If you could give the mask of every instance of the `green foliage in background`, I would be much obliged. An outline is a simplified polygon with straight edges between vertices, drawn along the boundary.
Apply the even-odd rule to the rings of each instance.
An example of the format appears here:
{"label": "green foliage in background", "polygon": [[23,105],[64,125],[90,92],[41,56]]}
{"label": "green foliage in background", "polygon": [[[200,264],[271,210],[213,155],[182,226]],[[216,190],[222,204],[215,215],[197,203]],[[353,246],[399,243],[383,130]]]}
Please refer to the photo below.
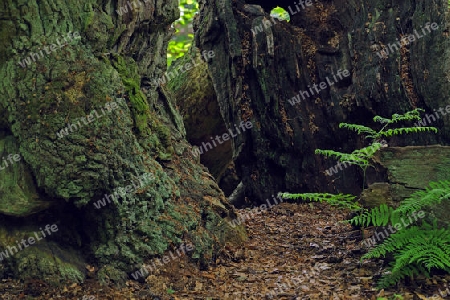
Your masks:
{"label": "green foliage in background", "polygon": [[174,36],[169,43],[168,47],[167,56],[167,61],[169,67],[173,60],[183,56],[189,49],[192,43],[194,35],[192,26],[193,18],[195,14],[199,8],[198,4],[196,0],[180,0],[179,4],[180,12],[180,18],[174,24],[175,32]]}
{"label": "green foliage in background", "polygon": [[272,10],[270,15],[273,17],[277,18],[281,20],[285,20],[289,22],[290,20],[290,16],[288,12],[282,8],[281,7],[277,7]]}

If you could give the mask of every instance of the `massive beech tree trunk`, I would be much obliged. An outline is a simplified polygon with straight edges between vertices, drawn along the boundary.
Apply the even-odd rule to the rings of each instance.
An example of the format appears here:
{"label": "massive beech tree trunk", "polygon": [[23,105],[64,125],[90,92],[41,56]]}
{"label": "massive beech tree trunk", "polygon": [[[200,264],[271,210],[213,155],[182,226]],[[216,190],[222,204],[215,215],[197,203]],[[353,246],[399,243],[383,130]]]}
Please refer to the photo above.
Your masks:
{"label": "massive beech tree trunk", "polygon": [[[202,2],[201,11],[196,23],[196,41],[201,50],[214,50],[217,57],[209,62],[209,71],[212,78],[222,115],[229,129],[243,121],[251,121],[254,125],[253,129],[233,139],[233,155],[244,184],[246,196],[262,201],[280,191],[324,191],[357,192],[362,185],[362,175],[354,166],[328,178],[323,171],[337,163],[331,159],[326,160],[314,154],[316,148],[349,152],[368,144],[354,134],[338,128],[340,122],[356,123],[373,126],[372,118],[376,115],[388,116],[420,107],[430,113],[449,104],[449,84],[450,54],[447,17],[448,11],[447,1],[408,0],[396,2],[382,0],[372,1],[312,1],[312,5],[299,10],[292,5],[291,21],[273,21],[259,6],[247,5],[241,0],[215,0]],[[448,114],[432,124],[440,129],[439,134],[413,135],[389,140],[390,146],[414,145],[432,143],[448,144],[450,140],[450,118]],[[403,35],[414,34],[415,29],[419,34],[414,42],[392,50],[387,57],[376,55],[385,46],[396,43]],[[422,29],[428,22],[437,23],[439,29],[423,34]],[[310,93],[302,99],[293,105],[288,102],[305,90]],[[326,83],[326,88],[317,93],[312,85]],[[351,76],[341,78],[334,75],[347,69]]]}
{"label": "massive beech tree trunk", "polygon": [[[240,242],[246,237],[223,220],[235,217],[234,212],[214,180],[192,155],[190,145],[186,142],[184,125],[171,98],[151,80],[162,77],[166,69],[166,47],[171,34],[170,25],[179,16],[177,0],[134,1],[132,9],[127,1],[5,1],[0,6],[0,155],[20,154],[21,160],[0,171],[0,252],[30,236],[47,224],[56,224],[59,230],[51,236],[2,260],[0,277],[37,278],[55,282],[66,279],[82,281],[85,275],[87,261],[99,265],[99,279],[120,282],[127,278],[127,273],[139,268],[144,260],[178,247],[181,242],[191,242],[195,249],[188,255],[206,265],[216,249],[228,241]],[[97,210],[94,205],[100,199],[137,181],[144,174],[151,174],[152,179],[140,184],[138,189],[129,190]],[[69,40],[67,46],[58,45],[69,32],[78,32],[81,38]],[[61,138],[56,133],[70,124],[78,125]],[[100,115],[88,123],[81,119],[95,111]],[[106,104],[117,103],[118,109],[103,113]],[[31,55],[35,57],[22,68],[18,62]],[[43,48],[56,44],[50,51]],[[120,15],[115,11],[124,8]]]}

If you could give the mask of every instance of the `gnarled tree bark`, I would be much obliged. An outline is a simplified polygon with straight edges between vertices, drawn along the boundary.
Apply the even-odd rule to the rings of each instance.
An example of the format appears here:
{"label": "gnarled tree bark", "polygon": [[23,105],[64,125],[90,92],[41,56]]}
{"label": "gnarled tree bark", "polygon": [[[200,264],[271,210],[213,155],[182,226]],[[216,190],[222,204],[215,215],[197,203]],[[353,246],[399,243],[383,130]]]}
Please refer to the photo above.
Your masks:
{"label": "gnarled tree bark", "polygon": [[[178,1],[157,0],[143,1],[105,1],[31,1],[20,4],[9,0],[0,7],[0,72],[2,79],[0,83],[0,139],[6,143],[0,151],[18,151],[23,159],[0,175],[8,184],[1,184],[0,195],[13,191],[27,204],[22,210],[6,205],[11,197],[0,196],[0,250],[15,245],[14,241],[27,237],[47,224],[56,224],[60,230],[49,238],[3,259],[0,277],[37,278],[57,283],[63,280],[84,281],[86,261],[93,261],[100,266],[99,279],[123,283],[128,273],[140,267],[145,260],[175,248],[182,242],[191,242],[195,249],[188,255],[204,265],[210,261],[215,250],[227,241],[241,242],[246,236],[237,229],[232,229],[224,219],[235,218],[233,210],[213,179],[192,155],[190,145],[186,142],[183,122],[170,97],[151,80],[162,76],[166,69],[166,48],[171,35],[170,24],[179,17]],[[56,43],[70,32],[78,32],[80,37],[61,47]],[[152,179],[128,190],[143,174],[151,174]],[[118,108],[102,114],[104,107],[114,102]],[[65,136],[57,137],[61,129],[74,124]],[[125,188],[121,196],[104,197]],[[28,176],[29,180],[17,181],[17,174]],[[21,60],[30,55],[34,56],[28,63]],[[101,114],[92,121],[94,111]],[[98,204],[102,198],[105,206]]]}

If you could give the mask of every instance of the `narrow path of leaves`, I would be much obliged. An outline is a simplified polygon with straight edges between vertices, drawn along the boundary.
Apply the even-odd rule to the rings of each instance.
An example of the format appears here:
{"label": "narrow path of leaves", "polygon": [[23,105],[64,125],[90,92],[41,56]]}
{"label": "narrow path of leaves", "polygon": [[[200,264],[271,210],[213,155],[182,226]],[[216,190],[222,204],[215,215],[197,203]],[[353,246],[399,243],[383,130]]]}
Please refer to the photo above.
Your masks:
{"label": "narrow path of leaves", "polygon": [[[23,283],[7,280],[0,284],[3,295],[0,299],[83,299],[87,300],[102,299],[220,299],[228,300],[249,299],[375,299],[382,296],[391,298],[395,293],[400,294],[406,299],[445,299],[439,296],[438,289],[445,290],[445,282],[450,280],[449,276],[436,276],[431,279],[417,278],[414,282],[386,291],[377,291],[373,286],[383,270],[381,261],[366,261],[361,264],[359,259],[366,251],[362,246],[361,231],[339,221],[346,219],[347,212],[320,203],[308,204],[282,203],[247,220],[246,224],[249,240],[240,248],[225,248],[219,253],[214,265],[203,271],[184,260],[174,261],[147,277],[145,283],[127,281],[127,287],[122,289],[101,286],[91,279],[81,286],[75,284],[59,290],[55,290],[38,281]],[[31,294],[38,297],[28,298]],[[239,210],[242,214],[246,210]]]}

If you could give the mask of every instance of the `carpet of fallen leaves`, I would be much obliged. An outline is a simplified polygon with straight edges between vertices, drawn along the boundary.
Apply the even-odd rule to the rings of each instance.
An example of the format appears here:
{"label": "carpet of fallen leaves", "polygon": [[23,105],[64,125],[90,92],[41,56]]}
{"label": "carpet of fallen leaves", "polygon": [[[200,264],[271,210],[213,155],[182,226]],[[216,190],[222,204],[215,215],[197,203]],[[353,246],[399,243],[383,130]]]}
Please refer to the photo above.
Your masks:
{"label": "carpet of fallen leaves", "polygon": [[[143,283],[130,280],[125,287],[101,286],[92,278],[81,285],[75,284],[55,289],[38,280],[24,282],[4,280],[0,283],[1,299],[79,299],[86,300],[109,299],[233,299],[376,299],[381,296],[392,300],[395,293],[404,296],[396,299],[439,299],[450,298],[443,293],[448,288],[449,276],[435,276],[431,279],[417,278],[413,281],[404,282],[392,289],[379,291],[375,289],[375,283],[384,270],[382,261],[366,261],[360,263],[360,256],[367,251],[362,245],[362,232],[342,222],[349,213],[320,203],[282,203],[245,221],[249,238],[243,247],[235,248],[226,247],[218,253],[214,264],[206,270],[187,262],[186,258],[173,261],[149,275]],[[440,288],[443,296],[438,296]],[[240,214],[246,210],[238,210]]]}

